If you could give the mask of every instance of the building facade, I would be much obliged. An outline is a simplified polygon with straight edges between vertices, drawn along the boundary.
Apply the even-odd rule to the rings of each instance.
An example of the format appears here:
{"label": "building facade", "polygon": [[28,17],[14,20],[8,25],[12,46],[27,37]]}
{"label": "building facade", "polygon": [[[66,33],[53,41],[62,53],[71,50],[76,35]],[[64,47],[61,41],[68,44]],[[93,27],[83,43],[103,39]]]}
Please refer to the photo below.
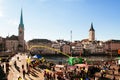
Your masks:
{"label": "building facade", "polygon": [[[24,37],[24,27],[23,20],[22,9],[21,11],[20,22],[18,30],[18,36],[12,35],[13,36],[8,36],[5,38],[0,38],[0,40],[2,47],[2,51],[13,52],[22,51],[22,52],[26,50],[26,47]],[[2,42],[1,43],[1,41],[2,41]]]}
{"label": "building facade", "polygon": [[105,42],[105,52],[109,54],[109,53],[113,53],[113,55],[116,54],[114,55],[118,54],[118,50],[120,49],[120,40],[109,40]]}
{"label": "building facade", "polygon": [[62,46],[62,52],[66,54],[71,54],[71,49],[70,45],[66,44]]}
{"label": "building facade", "polygon": [[[51,54],[52,52],[51,48],[52,42],[50,40],[44,39],[31,39],[33,40],[29,40],[27,43],[28,47],[26,48],[31,51],[31,52],[45,54]],[[33,46],[37,46],[38,47],[33,47]]]}
{"label": "building facade", "polygon": [[81,42],[79,41],[77,42],[75,42],[75,44],[73,48],[74,50],[74,54],[83,54],[83,46]]}

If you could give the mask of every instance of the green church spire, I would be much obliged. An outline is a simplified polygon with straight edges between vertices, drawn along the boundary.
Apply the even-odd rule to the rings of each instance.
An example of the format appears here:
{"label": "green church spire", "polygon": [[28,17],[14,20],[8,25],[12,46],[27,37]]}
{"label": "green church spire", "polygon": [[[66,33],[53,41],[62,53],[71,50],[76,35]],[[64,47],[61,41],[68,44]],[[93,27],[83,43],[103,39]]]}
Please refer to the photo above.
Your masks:
{"label": "green church spire", "polygon": [[20,21],[19,28],[22,27],[20,28],[24,29],[23,19],[22,10],[21,8],[21,12]]}

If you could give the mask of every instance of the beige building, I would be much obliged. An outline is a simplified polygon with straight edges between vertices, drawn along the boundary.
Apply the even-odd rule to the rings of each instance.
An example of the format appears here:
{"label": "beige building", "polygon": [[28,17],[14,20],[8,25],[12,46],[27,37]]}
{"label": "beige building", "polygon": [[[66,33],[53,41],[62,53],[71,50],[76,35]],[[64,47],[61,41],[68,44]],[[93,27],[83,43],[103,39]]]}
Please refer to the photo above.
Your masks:
{"label": "beige building", "polygon": [[67,54],[71,54],[71,49],[70,45],[66,44],[62,46],[62,52]]}
{"label": "beige building", "polygon": [[93,23],[91,23],[91,27],[89,31],[89,41],[95,41],[95,31],[93,27]]}
{"label": "beige building", "polygon": [[105,51],[104,46],[105,48],[104,42],[100,41],[97,41],[96,44],[96,49],[95,47],[96,53],[105,53]]}
{"label": "beige building", "polygon": [[118,53],[118,49],[120,49],[120,40],[109,40],[105,42],[105,52],[108,53],[112,53],[117,54]]}
{"label": "beige building", "polygon": [[61,44],[57,42],[53,42],[55,43],[52,43],[51,47],[55,49],[56,50],[57,50],[57,51],[53,51],[52,53],[55,54],[59,54],[59,52],[56,52],[59,51],[61,51]]}
{"label": "beige building", "polygon": [[[31,47],[31,51],[38,53],[45,54],[51,54],[53,50],[51,48],[52,42],[50,40],[44,39],[35,39],[28,41],[27,45],[28,45],[27,49],[29,50]],[[37,46],[38,47],[33,47],[33,46]]]}
{"label": "beige building", "polygon": [[11,37],[7,37],[5,41],[5,47],[8,52],[11,52],[19,50],[18,49],[18,43],[19,45],[18,37],[13,35]]}
{"label": "beige building", "polygon": [[26,47],[24,37],[24,27],[23,20],[22,9],[21,11],[20,22],[18,30],[18,36],[13,35],[9,37],[8,35],[6,38],[0,38],[0,44],[2,41],[2,50],[5,51],[10,52],[15,51],[13,52],[20,51],[25,51],[26,49]]}
{"label": "beige building", "polygon": [[86,52],[91,53],[104,53],[105,52],[104,47],[104,43],[101,41],[99,41],[95,40],[95,31],[93,27],[93,23],[91,23],[91,27],[89,31],[89,38],[87,39],[83,39],[81,42],[81,43],[83,46],[83,48]]}
{"label": "beige building", "polygon": [[83,52],[83,46],[81,42],[76,42],[74,48],[73,46],[74,52],[74,54],[82,54]]}

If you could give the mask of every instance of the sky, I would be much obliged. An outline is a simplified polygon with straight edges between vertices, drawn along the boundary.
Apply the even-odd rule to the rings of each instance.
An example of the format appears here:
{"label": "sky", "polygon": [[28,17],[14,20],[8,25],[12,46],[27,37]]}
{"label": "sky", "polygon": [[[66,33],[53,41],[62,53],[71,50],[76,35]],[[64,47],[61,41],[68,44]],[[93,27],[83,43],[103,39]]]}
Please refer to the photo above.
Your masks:
{"label": "sky", "polygon": [[14,35],[18,35],[18,28],[20,21],[21,7],[23,11],[23,19],[25,30],[25,39],[26,41],[30,40],[34,38],[54,40],[54,41],[58,39],[62,39],[70,41],[71,39],[70,35],[71,36],[70,32],[72,31],[72,41],[78,40],[87,39],[89,35],[89,31],[91,23],[93,23],[93,26],[95,30],[95,34],[96,40],[100,40],[105,41],[111,39],[115,39],[120,40],[120,0],[0,0],[0,36],[4,37]]}

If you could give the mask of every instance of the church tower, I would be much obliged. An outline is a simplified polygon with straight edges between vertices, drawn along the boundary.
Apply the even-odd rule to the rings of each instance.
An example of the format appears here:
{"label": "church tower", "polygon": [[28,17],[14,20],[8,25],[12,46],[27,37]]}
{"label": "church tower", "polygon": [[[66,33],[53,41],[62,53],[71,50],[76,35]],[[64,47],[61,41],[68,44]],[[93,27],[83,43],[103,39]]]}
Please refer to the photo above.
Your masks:
{"label": "church tower", "polygon": [[25,45],[24,40],[24,26],[23,21],[22,8],[21,11],[20,22],[18,30],[18,37],[19,43],[18,48],[20,51],[24,51],[25,50],[25,46],[24,43]]}
{"label": "church tower", "polygon": [[93,23],[91,23],[91,27],[89,31],[89,41],[95,41],[95,31],[93,27]]}

